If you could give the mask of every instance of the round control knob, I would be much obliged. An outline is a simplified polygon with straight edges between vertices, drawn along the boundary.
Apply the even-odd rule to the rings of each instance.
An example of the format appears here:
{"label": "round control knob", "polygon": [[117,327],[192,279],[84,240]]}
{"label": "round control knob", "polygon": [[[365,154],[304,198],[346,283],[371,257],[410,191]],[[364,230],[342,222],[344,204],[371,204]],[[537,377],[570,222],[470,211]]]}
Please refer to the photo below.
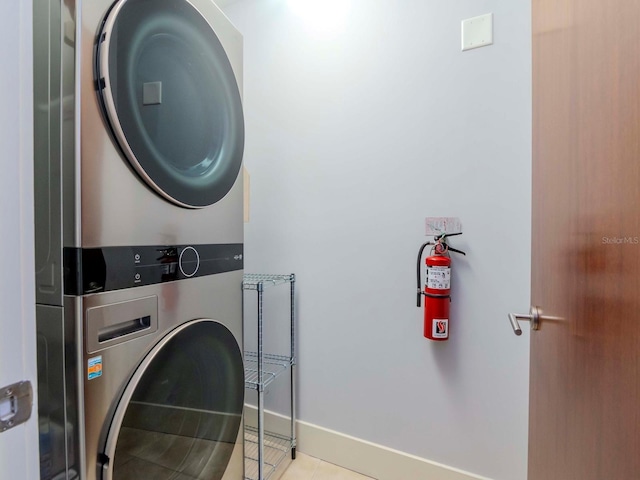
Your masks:
{"label": "round control knob", "polygon": [[197,251],[194,247],[188,246],[183,249],[180,254],[178,263],[181,273],[186,277],[190,277],[194,276],[197,272],[199,268],[200,263],[200,259],[199,255]]}

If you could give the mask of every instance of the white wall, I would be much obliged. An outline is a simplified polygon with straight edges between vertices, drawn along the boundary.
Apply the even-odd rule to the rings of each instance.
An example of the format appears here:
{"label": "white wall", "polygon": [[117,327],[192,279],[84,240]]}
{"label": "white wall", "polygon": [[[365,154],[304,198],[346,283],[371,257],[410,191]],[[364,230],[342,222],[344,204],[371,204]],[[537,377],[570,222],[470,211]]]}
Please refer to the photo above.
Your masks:
{"label": "white wall", "polygon": [[[302,420],[494,479],[526,479],[528,395],[528,336],[514,337],[506,313],[528,310],[530,281],[531,44],[530,1],[470,0],[447,2],[432,0],[362,0],[324,1],[324,9],[305,19],[284,0],[243,0],[227,6],[225,12],[245,36],[246,165],[251,174],[251,218],[246,227],[246,271],[297,274],[299,290],[299,415]],[[451,341],[438,344],[422,338],[422,312],[415,307],[415,264],[418,247],[424,240],[425,216],[458,216],[463,220],[464,236],[451,242],[468,253],[466,258],[454,257]],[[460,52],[460,20],[493,11],[495,46]],[[350,7],[343,28],[321,33],[312,26],[329,8]],[[339,17],[336,9],[323,26]]]}
{"label": "white wall", "polygon": [[[0,250],[3,254],[0,276],[0,387],[24,380],[30,380],[35,390],[37,382],[33,248],[32,95],[32,7],[30,1],[0,2],[0,66],[0,138],[2,170],[0,177]],[[0,434],[0,479],[16,478],[34,480],[39,478],[37,407],[34,403],[31,419],[27,423]]]}

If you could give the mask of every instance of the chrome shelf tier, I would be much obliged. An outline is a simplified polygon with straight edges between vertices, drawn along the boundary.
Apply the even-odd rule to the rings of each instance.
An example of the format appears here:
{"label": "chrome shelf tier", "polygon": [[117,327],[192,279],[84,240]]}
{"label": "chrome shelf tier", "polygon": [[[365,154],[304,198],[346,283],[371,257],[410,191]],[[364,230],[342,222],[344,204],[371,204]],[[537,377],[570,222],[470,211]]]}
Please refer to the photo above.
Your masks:
{"label": "chrome shelf tier", "polygon": [[258,360],[258,352],[245,351],[245,388],[258,389],[260,384],[266,388],[272,382],[282,373],[286,371],[289,367],[295,363],[291,357],[271,354],[263,354],[263,359],[262,374],[260,379]]}
{"label": "chrome shelf tier", "polygon": [[[287,456],[293,445],[292,438],[283,436],[269,432],[265,432],[263,444],[263,480],[268,480],[282,462]],[[260,480],[259,475],[259,452],[258,429],[251,427],[245,427],[244,440],[245,438],[245,480]]]}
{"label": "chrome shelf tier", "polygon": [[293,274],[282,275],[272,274],[244,274],[243,279],[243,289],[248,290],[258,290],[261,286],[264,288],[281,284],[294,281],[295,275]]}

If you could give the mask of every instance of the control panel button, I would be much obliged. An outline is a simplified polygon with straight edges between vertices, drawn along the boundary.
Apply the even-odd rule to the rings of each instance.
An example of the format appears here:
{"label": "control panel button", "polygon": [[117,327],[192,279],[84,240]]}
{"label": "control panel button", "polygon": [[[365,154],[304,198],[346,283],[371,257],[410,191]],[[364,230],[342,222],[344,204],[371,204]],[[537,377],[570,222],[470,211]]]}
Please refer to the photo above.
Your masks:
{"label": "control panel button", "polygon": [[182,274],[186,277],[190,277],[194,276],[197,272],[200,265],[200,258],[198,253],[196,249],[192,246],[188,246],[183,249],[180,254],[179,259],[179,267]]}

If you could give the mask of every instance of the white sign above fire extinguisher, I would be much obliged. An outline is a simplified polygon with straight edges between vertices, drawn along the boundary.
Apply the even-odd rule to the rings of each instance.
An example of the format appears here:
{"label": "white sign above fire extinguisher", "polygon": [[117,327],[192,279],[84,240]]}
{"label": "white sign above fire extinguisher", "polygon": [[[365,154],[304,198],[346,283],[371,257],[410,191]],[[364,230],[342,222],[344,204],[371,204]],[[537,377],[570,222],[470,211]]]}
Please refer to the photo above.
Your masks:
{"label": "white sign above fire extinguisher", "polygon": [[446,234],[449,235],[462,233],[462,227],[460,219],[456,217],[427,217],[425,220],[426,232],[426,236]]}

